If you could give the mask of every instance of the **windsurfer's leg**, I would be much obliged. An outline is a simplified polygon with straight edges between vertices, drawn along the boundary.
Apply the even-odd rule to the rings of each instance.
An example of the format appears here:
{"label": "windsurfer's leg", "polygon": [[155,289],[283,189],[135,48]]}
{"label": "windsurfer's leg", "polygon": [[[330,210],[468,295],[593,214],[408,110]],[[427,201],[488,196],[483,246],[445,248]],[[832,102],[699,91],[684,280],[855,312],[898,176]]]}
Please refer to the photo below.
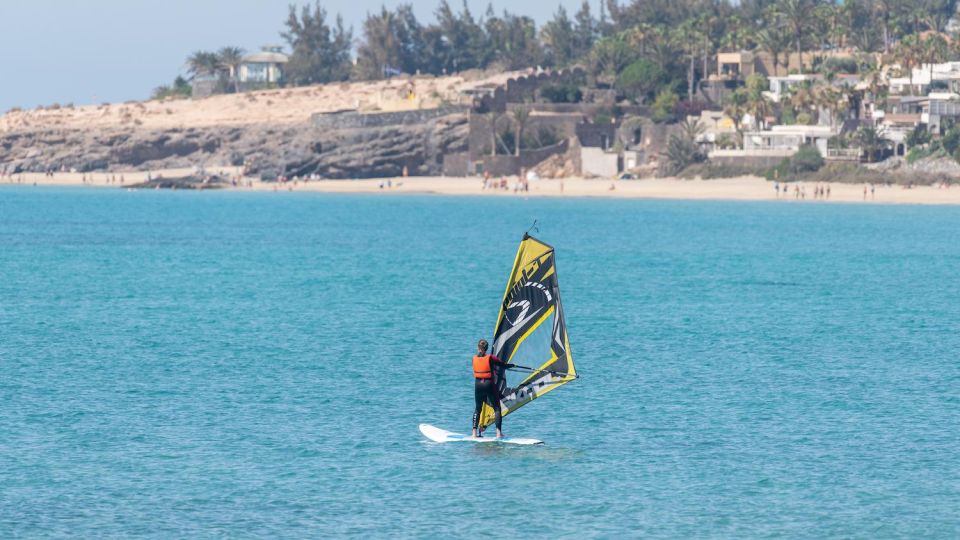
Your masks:
{"label": "windsurfer's leg", "polygon": [[472,422],[472,435],[477,436],[478,435],[477,431],[479,423],[482,408],[486,394],[485,389],[479,381],[475,381],[475,410]]}
{"label": "windsurfer's leg", "polygon": [[500,400],[498,391],[495,384],[491,384],[489,391],[486,397],[486,400],[494,410],[495,416],[495,422],[497,433],[497,437],[502,437],[502,420]]}

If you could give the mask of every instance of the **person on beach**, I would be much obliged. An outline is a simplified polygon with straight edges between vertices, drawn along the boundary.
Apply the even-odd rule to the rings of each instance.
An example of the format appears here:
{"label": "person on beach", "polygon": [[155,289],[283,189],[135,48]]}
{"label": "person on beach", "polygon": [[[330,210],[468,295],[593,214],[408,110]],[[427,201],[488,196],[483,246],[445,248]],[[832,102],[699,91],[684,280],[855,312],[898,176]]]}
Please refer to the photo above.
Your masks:
{"label": "person on beach", "polygon": [[496,437],[502,439],[502,419],[501,414],[498,373],[502,373],[503,369],[514,367],[513,364],[506,363],[493,355],[487,354],[488,348],[488,342],[484,339],[479,339],[477,346],[477,353],[473,358],[472,362],[475,386],[475,408],[472,426],[472,437],[482,437],[482,431],[479,426],[481,412],[484,403],[490,404],[495,413]]}

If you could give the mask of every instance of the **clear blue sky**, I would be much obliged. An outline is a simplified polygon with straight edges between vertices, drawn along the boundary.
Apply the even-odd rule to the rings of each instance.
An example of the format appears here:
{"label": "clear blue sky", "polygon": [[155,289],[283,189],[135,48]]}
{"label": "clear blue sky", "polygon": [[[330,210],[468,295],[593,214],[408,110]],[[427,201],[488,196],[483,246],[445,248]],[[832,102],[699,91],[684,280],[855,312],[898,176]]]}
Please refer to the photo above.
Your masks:
{"label": "clear blue sky", "polygon": [[[167,83],[184,70],[184,60],[192,51],[234,45],[256,51],[262,44],[281,44],[280,32],[290,3],[306,3],[283,0],[95,0],[0,0],[0,49],[4,57],[0,64],[0,114],[14,106],[28,108],[57,102],[83,104],[147,98],[154,87]],[[506,7],[512,12],[531,16],[540,24],[549,19],[561,3],[573,15],[582,0],[467,0],[472,12],[479,17],[490,3],[499,14]],[[328,0],[320,3],[332,14],[340,13],[358,36],[363,17],[370,12],[404,3],[399,0]],[[438,0],[410,0],[421,20],[432,20]],[[590,0],[595,16],[599,8],[599,0]],[[450,4],[458,10],[462,0],[451,0]]]}

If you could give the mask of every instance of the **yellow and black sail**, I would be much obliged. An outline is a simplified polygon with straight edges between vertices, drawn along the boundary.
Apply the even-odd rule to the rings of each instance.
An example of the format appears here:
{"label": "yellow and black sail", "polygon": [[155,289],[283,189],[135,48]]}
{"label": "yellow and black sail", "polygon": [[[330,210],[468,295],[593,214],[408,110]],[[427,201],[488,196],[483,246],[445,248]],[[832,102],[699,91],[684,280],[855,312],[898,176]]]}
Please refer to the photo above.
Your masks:
{"label": "yellow and black sail", "polygon": [[[559,386],[578,378],[570,350],[565,320],[560,299],[554,248],[525,233],[520,245],[508,282],[496,324],[491,352],[495,356],[518,367],[498,372],[498,383],[501,399],[501,414],[506,415]],[[479,425],[486,427],[494,422],[493,408],[484,403]]]}

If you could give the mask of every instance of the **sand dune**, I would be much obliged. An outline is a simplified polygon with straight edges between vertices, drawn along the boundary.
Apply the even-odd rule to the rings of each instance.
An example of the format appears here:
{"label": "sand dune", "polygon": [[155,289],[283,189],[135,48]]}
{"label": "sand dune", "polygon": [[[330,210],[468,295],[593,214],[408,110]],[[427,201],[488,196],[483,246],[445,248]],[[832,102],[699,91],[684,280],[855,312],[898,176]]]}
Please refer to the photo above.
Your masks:
{"label": "sand dune", "polygon": [[521,73],[472,74],[468,72],[454,76],[439,77],[425,76],[398,78],[387,81],[332,84],[221,95],[197,99],[158,100],[82,106],[49,106],[45,108],[11,112],[0,116],[0,132],[39,129],[85,129],[111,127],[177,128],[242,125],[264,123],[295,123],[307,121],[312,114],[352,109],[370,111],[390,111],[437,107],[444,101],[458,101],[462,91],[486,84],[502,84]]}

